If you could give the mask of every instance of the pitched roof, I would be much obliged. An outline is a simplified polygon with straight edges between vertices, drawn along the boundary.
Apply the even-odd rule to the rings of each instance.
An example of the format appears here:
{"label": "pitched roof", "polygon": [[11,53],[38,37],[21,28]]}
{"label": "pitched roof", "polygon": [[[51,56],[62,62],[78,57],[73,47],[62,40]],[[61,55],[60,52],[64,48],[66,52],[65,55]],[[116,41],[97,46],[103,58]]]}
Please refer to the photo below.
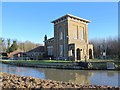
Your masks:
{"label": "pitched roof", "polygon": [[11,57],[14,57],[12,56],[18,53],[23,52],[23,51],[19,49],[17,50],[16,50],[8,54],[9,59]]}
{"label": "pitched roof", "polygon": [[44,52],[44,46],[39,46],[31,50],[26,52],[26,53],[35,52]]}

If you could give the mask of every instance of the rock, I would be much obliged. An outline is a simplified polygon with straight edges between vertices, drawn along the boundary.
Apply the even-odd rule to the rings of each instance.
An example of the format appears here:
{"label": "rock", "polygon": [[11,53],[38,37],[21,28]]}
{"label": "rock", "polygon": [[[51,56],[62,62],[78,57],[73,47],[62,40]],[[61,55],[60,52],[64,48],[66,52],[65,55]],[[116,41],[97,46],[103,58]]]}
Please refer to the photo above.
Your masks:
{"label": "rock", "polygon": [[0,73],[0,74],[2,78],[0,78],[2,82],[1,87],[0,85],[0,89],[3,88],[3,89],[6,88],[33,88],[33,90],[36,88],[37,89],[49,89],[53,90],[51,89],[60,90],[72,89],[72,90],[76,88],[76,89],[80,89],[84,90],[88,89],[93,90],[93,89],[98,90],[104,89],[105,90],[111,90],[120,89],[120,87],[114,87],[105,85],[103,86],[97,85],[99,86],[95,85],[90,85],[86,84],[86,85],[75,84],[71,82],[63,82],[48,80],[42,80],[38,78],[30,77],[31,76],[27,77],[24,77],[23,75],[23,77],[16,75],[9,74],[5,73]]}

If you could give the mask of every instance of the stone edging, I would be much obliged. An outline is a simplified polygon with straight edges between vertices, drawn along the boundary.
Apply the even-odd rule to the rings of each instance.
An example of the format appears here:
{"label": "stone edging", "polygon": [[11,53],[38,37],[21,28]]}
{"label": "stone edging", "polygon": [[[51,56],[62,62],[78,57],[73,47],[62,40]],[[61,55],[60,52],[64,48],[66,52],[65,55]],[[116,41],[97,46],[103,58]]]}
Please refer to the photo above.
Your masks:
{"label": "stone edging", "polygon": [[117,69],[93,69],[83,68],[79,66],[75,65],[54,65],[40,64],[24,64],[14,63],[2,61],[2,63],[7,64],[18,66],[29,67],[43,68],[48,68],[61,69],[66,69],[70,70],[68,69],[73,70],[119,70]]}

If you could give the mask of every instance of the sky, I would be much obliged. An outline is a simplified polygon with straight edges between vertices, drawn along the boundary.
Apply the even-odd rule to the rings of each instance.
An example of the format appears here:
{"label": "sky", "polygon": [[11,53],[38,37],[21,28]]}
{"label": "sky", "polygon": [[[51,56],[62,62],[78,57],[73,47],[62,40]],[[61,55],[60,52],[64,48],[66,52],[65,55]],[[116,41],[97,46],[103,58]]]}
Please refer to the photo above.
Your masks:
{"label": "sky", "polygon": [[50,22],[68,13],[82,18],[87,19],[91,21],[91,23],[89,23],[88,28],[89,40],[98,38],[116,37],[118,34],[118,3],[116,2],[3,2],[2,5],[2,37],[4,38],[8,38],[15,39],[19,41],[24,41],[28,40],[35,43],[42,43],[43,45],[44,36],[45,34],[50,38],[54,36],[54,27],[52,23]]}

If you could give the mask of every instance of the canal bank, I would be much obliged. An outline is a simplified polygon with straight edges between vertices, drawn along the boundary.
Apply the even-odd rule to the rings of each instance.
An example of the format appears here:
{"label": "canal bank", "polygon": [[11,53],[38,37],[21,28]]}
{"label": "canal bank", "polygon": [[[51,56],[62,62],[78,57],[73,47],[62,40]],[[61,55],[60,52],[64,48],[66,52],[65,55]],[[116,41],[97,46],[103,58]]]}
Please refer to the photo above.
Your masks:
{"label": "canal bank", "polygon": [[63,82],[48,80],[44,80],[37,78],[36,78],[29,76],[27,77],[21,76],[10,74],[4,73],[0,73],[2,84],[0,87],[1,89],[5,89],[14,88],[18,89],[22,88],[20,89],[25,88],[25,89],[29,88],[29,89],[31,88],[35,90],[35,89],[39,90],[37,89],[58,89],[62,90],[69,89],[80,89],[84,90],[89,89],[93,90],[91,89],[98,90],[119,90],[120,88],[120,87],[115,87],[106,85],[100,86],[102,85],[89,85],[85,84],[87,85],[77,84],[67,82]]}
{"label": "canal bank", "polygon": [[[117,65],[111,66],[116,68],[107,68],[107,62],[91,62],[87,64],[89,65],[83,65],[88,63],[81,62],[83,63],[77,62],[52,62],[51,60],[51,62],[47,60],[47,62],[43,61],[45,60],[41,61],[34,61],[36,60],[32,61],[27,61],[17,60],[19,61],[15,60],[11,61],[5,60],[4,62],[4,60],[0,62],[1,63],[13,65],[25,67],[29,67],[44,68],[50,68],[59,69],[63,69],[78,70],[119,70],[120,68],[120,67],[117,67],[115,66]],[[116,63],[120,66],[119,64],[120,64],[120,63]]]}
{"label": "canal bank", "polygon": [[28,63],[24,62],[22,62],[12,61],[14,62],[10,61],[11,62],[7,61],[3,61],[0,63],[6,64],[15,65],[16,66],[29,67],[42,68],[47,68],[60,69],[64,69],[77,70],[86,69],[82,67],[75,64],[71,63],[68,64],[67,62],[67,64],[63,62],[61,63],[62,62],[57,63],[59,62],[51,63],[30,63],[26,62]]}

